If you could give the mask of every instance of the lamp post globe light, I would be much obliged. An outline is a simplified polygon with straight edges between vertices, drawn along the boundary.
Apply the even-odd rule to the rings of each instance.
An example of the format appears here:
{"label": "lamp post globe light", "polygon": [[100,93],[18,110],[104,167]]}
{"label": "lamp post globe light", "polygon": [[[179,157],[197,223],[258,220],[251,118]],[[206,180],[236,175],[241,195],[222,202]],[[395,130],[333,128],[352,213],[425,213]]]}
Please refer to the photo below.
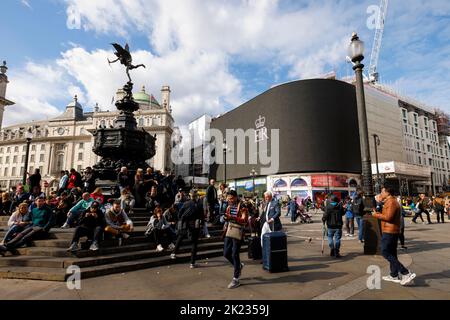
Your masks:
{"label": "lamp post globe light", "polygon": [[30,129],[25,132],[26,144],[27,142],[26,148],[26,152],[25,161],[24,165],[23,178],[22,182],[25,187],[26,184],[28,167],[28,163],[30,147],[31,142],[33,138],[33,135],[31,129]]}
{"label": "lamp post globe light", "polygon": [[364,220],[364,254],[376,254],[380,252],[380,232],[378,220],[370,215],[371,211],[376,207],[374,196],[373,180],[371,164],[370,149],[367,117],[363,78],[363,71],[364,65],[361,63],[364,59],[364,51],[365,47],[364,42],[360,40],[356,32],[353,32],[350,44],[348,48],[348,54],[351,60],[354,64],[353,68],[356,76],[356,90],[357,108],[360,140],[362,167],[362,184],[364,195],[364,209],[365,213]]}

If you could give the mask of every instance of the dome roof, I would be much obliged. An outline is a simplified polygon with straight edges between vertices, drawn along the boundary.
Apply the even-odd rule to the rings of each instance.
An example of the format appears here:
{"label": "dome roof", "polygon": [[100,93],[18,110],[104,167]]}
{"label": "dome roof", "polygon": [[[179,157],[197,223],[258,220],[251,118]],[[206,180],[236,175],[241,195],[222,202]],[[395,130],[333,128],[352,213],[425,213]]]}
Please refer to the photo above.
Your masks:
{"label": "dome roof", "polygon": [[145,86],[143,86],[140,92],[133,94],[134,100],[138,103],[150,104],[152,100],[150,95],[148,95],[145,91]]}

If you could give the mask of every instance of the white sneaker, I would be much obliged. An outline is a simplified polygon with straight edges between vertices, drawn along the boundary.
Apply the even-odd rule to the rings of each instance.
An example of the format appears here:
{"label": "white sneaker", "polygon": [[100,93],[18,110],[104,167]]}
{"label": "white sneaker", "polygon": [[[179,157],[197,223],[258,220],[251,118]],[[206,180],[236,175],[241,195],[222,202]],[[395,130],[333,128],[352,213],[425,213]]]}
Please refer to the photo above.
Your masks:
{"label": "white sneaker", "polygon": [[69,229],[70,227],[66,222],[62,227],[61,225],[61,229]]}
{"label": "white sneaker", "polygon": [[240,286],[240,283],[238,279],[233,278],[233,279],[229,285],[228,284],[228,289],[234,289]]}
{"label": "white sneaker", "polygon": [[190,264],[190,269],[195,269],[196,267],[196,265],[194,264]]}
{"label": "white sneaker", "polygon": [[395,277],[395,278],[390,275],[389,276],[385,276],[381,278],[385,281],[397,283],[401,283],[401,280],[397,277]]}
{"label": "white sneaker", "polygon": [[204,237],[209,238],[211,238],[211,236],[212,235],[208,234]]}
{"label": "white sneaker", "polygon": [[171,254],[170,257],[172,260],[176,259],[176,254]]}
{"label": "white sneaker", "polygon": [[122,238],[126,240],[127,239],[131,236],[130,235],[126,233],[122,233]]}
{"label": "white sneaker", "polygon": [[74,252],[78,251],[79,249],[78,245],[77,243],[73,243],[68,249],[67,251]]}
{"label": "white sneaker", "polygon": [[156,249],[157,252],[162,252],[164,249],[161,244],[159,244]]}
{"label": "white sneaker", "polygon": [[171,243],[170,243],[168,247],[169,250],[174,250],[175,248],[175,244]]}
{"label": "white sneaker", "polygon": [[405,286],[409,284],[416,278],[416,274],[410,272],[409,274],[405,275],[403,275],[400,284],[403,286]]}
{"label": "white sneaker", "polygon": [[94,242],[90,247],[89,250],[92,251],[98,251],[99,249],[99,248],[98,244]]}

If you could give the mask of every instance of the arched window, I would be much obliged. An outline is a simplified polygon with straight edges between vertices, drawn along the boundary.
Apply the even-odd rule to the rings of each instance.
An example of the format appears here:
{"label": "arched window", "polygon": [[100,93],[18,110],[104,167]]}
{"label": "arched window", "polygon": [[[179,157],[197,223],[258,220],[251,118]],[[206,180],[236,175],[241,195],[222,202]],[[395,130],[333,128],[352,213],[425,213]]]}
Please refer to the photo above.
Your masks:
{"label": "arched window", "polygon": [[273,187],[276,188],[285,188],[287,187],[287,183],[282,179],[280,179],[275,182]]}
{"label": "arched window", "polygon": [[139,118],[138,125],[138,126],[143,127],[144,125],[144,118]]}
{"label": "arched window", "polygon": [[307,183],[304,179],[298,178],[294,180],[293,180],[291,184],[291,186],[292,188],[297,187],[307,187]]}
{"label": "arched window", "polygon": [[358,185],[356,180],[355,179],[351,179],[349,182],[349,187],[354,188],[356,188]]}

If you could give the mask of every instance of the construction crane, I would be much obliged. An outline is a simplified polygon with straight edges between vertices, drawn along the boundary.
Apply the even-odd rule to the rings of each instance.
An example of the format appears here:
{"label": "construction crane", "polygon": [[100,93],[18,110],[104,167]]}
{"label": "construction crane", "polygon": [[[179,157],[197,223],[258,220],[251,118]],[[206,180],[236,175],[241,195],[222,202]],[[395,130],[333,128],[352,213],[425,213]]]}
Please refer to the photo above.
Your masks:
{"label": "construction crane", "polygon": [[369,80],[372,82],[378,82],[379,78],[379,74],[377,69],[381,48],[382,41],[387,13],[388,5],[388,0],[381,0],[380,7],[379,15],[375,31],[375,36],[373,45],[372,50],[369,71]]}

